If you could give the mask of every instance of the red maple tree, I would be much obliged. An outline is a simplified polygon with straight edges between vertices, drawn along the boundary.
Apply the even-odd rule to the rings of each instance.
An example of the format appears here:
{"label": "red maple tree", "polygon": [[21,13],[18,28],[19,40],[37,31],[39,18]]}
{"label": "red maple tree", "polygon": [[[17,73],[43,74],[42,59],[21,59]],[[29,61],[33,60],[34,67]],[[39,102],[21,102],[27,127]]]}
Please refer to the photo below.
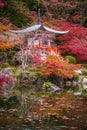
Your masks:
{"label": "red maple tree", "polygon": [[60,49],[61,49],[61,53],[67,55],[65,54],[69,54],[75,56],[78,61],[78,62],[82,62],[87,63],[87,50],[86,52],[87,44],[87,28],[85,28],[79,25],[69,23],[65,23],[64,25],[63,23],[62,29],[66,29],[66,27],[69,31],[70,32],[64,35],[57,35],[58,42],[57,43]]}
{"label": "red maple tree", "polygon": [[10,82],[15,82],[16,80],[16,79],[11,77],[11,76],[8,75],[3,73],[0,71],[0,94],[4,92],[2,92],[2,87]]}
{"label": "red maple tree", "polygon": [[2,8],[7,5],[7,2],[4,0],[0,0],[0,8]]}

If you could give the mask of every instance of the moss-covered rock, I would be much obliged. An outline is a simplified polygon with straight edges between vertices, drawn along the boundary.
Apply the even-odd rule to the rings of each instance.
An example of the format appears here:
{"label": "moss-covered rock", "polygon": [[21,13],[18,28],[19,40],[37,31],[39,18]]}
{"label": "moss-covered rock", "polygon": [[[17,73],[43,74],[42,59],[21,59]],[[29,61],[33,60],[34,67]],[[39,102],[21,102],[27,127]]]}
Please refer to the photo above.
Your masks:
{"label": "moss-covered rock", "polygon": [[66,56],[64,56],[66,57],[64,58],[69,60],[69,64],[70,63],[76,64],[77,60],[76,62],[76,58],[70,55]]}

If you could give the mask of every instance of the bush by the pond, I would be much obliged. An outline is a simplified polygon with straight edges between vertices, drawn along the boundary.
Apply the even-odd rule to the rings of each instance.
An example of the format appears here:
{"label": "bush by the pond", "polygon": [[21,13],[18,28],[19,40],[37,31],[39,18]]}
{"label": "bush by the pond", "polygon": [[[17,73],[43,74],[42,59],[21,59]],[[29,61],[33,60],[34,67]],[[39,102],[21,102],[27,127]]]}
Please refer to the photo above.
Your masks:
{"label": "bush by the pond", "polygon": [[47,81],[48,82],[44,82],[44,86],[47,88],[51,87],[51,82]]}
{"label": "bush by the pond", "polygon": [[66,56],[64,56],[66,57],[64,58],[69,60],[69,64],[70,63],[76,64],[77,60],[76,62],[76,58],[70,55]]}
{"label": "bush by the pond", "polygon": [[75,73],[73,77],[75,81],[76,79],[76,82],[79,78],[79,74]]}
{"label": "bush by the pond", "polygon": [[87,69],[83,69],[85,70],[82,70],[83,75],[86,76],[87,76]]}

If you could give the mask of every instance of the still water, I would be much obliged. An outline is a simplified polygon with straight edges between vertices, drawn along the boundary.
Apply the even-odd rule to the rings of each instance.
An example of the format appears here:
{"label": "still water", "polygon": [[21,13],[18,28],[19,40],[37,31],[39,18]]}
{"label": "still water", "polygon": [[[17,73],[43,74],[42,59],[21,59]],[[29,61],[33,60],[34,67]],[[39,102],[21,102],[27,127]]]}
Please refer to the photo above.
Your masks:
{"label": "still water", "polygon": [[75,96],[74,93],[73,93],[69,91],[61,93],[54,93],[52,94],[48,92],[47,93],[37,92],[31,89],[32,90],[24,89],[24,88],[21,90],[15,90],[13,94],[9,97],[0,97],[0,130],[87,130],[87,98],[82,96]]}

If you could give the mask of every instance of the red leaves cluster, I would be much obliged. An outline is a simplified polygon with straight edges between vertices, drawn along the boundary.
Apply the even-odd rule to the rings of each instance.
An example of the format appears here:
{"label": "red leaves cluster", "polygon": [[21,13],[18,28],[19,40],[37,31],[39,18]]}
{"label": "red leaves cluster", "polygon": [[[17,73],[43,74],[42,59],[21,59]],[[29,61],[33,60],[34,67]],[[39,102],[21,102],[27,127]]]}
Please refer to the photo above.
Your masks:
{"label": "red leaves cluster", "polygon": [[75,23],[79,23],[82,18],[82,15],[77,14],[71,17],[73,22]]}
{"label": "red leaves cluster", "polygon": [[57,37],[60,42],[61,43],[57,43],[60,44],[59,47],[62,51],[60,51],[64,54],[65,54],[67,53],[72,55],[76,57],[76,59],[80,62],[87,62],[87,50],[86,52],[87,44],[87,28],[81,27],[83,26],[67,23],[65,23],[62,27],[62,29],[66,29],[70,30],[70,32],[64,35],[57,36]]}
{"label": "red leaves cluster", "polygon": [[10,76],[1,72],[0,73],[0,93],[2,93],[2,87],[10,82],[15,82],[16,80],[17,79],[13,78]]}
{"label": "red leaves cluster", "polygon": [[6,1],[4,0],[0,0],[0,8],[2,8],[7,5]]}
{"label": "red leaves cluster", "polygon": [[68,60],[64,60],[59,54],[57,55],[48,55],[46,60],[47,60],[45,64],[44,65],[44,70],[43,68],[42,72],[47,75],[54,73],[59,76],[68,77],[72,77],[74,73],[74,70],[78,68],[76,67],[80,68],[80,65],[77,65],[69,64],[69,61]]}
{"label": "red leaves cluster", "polygon": [[35,66],[35,68],[39,66],[40,65],[44,64],[45,61],[42,59],[41,58],[41,57],[36,56],[31,59],[36,63],[33,65],[33,69]]}
{"label": "red leaves cluster", "polygon": [[2,17],[1,19],[0,17],[0,22],[4,24],[4,25],[8,25],[9,23],[9,19],[6,17]]}

